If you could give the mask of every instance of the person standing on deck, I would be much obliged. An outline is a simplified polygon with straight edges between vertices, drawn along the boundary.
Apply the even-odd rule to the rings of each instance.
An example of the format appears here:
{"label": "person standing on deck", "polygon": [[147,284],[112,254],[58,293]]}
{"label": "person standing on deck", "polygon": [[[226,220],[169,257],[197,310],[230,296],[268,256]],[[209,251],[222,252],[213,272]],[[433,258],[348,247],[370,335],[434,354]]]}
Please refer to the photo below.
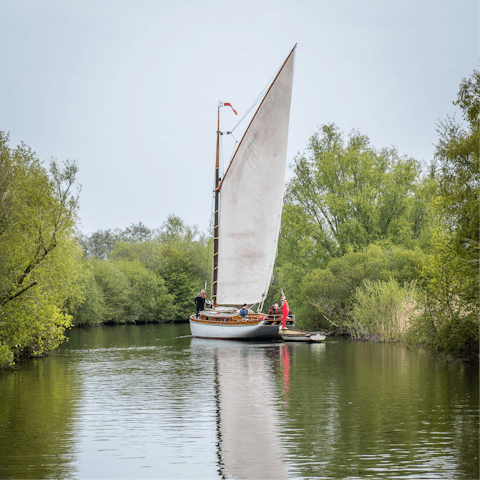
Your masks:
{"label": "person standing on deck", "polygon": [[196,318],[198,318],[199,314],[200,311],[204,310],[205,302],[205,290],[202,289],[195,299],[196,307]]}

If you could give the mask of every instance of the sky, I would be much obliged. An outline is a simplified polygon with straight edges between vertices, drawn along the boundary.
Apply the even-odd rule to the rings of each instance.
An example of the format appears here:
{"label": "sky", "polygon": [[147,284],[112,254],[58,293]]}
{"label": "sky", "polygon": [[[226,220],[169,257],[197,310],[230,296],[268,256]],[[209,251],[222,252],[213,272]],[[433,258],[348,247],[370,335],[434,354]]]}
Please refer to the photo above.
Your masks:
{"label": "sky", "polygon": [[[88,234],[97,230],[122,228],[141,221],[150,228],[159,228],[171,213],[206,232],[211,218],[218,101],[230,102],[239,115],[224,107],[221,111],[221,130],[231,130],[270,81],[297,43],[287,157],[287,164],[305,150],[309,139],[322,124],[335,123],[346,135],[354,129],[369,137],[375,148],[396,146],[401,154],[411,156],[427,165],[432,159],[437,138],[436,123],[459,111],[454,105],[460,82],[479,67],[479,2],[475,0],[244,0],[237,2],[225,0],[0,0],[0,131],[9,132],[12,148],[22,142],[30,146],[46,164],[52,159],[78,161],[78,183],[82,186],[79,213],[82,231]],[[235,144],[226,137],[223,147],[223,162],[227,165]],[[242,129],[240,125],[234,135],[240,140]]]}

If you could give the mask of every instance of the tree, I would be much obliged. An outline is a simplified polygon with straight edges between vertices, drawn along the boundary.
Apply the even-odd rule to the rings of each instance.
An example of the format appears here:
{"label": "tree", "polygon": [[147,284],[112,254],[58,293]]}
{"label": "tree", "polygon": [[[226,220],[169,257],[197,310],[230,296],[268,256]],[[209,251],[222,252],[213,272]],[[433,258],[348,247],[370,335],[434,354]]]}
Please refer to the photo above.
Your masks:
{"label": "tree", "polygon": [[467,290],[462,292],[462,296],[473,302],[478,304],[479,285],[478,281],[479,249],[479,202],[480,182],[479,159],[479,120],[480,98],[480,73],[476,70],[469,79],[463,79],[455,104],[460,106],[466,126],[459,124],[452,118],[440,123],[438,128],[439,142],[436,148],[435,157],[439,181],[438,192],[435,201],[436,210],[442,221],[437,234],[442,235],[441,248],[445,255],[455,257],[460,276],[469,278]]}
{"label": "tree", "polygon": [[421,280],[423,298],[421,298],[422,314],[411,319],[411,326],[409,330],[409,342],[414,345],[422,345],[435,351],[469,359],[478,358],[479,350],[479,313],[478,298],[472,298],[472,285],[477,280],[467,277],[465,269],[465,263],[454,255],[452,250],[448,249],[448,239],[437,234],[437,242],[432,261],[429,265],[425,266]]}
{"label": "tree", "polygon": [[149,228],[141,222],[139,222],[136,224],[132,223],[130,227],[128,227],[123,231],[117,235],[119,241],[125,241],[135,243],[140,243],[145,241],[150,240],[154,237],[155,232]]}
{"label": "tree", "polygon": [[[211,236],[202,235],[197,226],[189,227],[181,218],[170,214],[160,228],[152,230],[141,223],[133,224],[125,230],[100,230],[88,236],[79,233],[77,237],[82,248],[85,258],[97,258],[116,265],[105,266],[94,261],[96,281],[105,299],[105,321],[111,322],[122,321],[147,321],[180,319],[185,320],[192,311],[193,301],[198,289],[205,285],[211,274],[211,263],[212,241]],[[109,310],[112,305],[108,295],[121,302],[121,296],[110,280],[121,274],[126,275],[132,295],[131,302],[128,312],[120,307],[114,311]],[[155,307],[151,302],[152,296],[148,293],[153,288],[157,288],[158,300]],[[90,292],[95,298],[95,291],[85,285],[86,293]],[[75,318],[83,316],[84,303]],[[124,281],[118,276],[119,285]],[[211,286],[208,281],[207,289]]]}
{"label": "tree", "polygon": [[163,253],[163,249],[161,244],[154,240],[144,241],[146,242],[136,243],[126,242],[124,241],[116,243],[109,255],[109,259],[113,261],[129,261],[133,262],[137,261],[150,270],[155,272],[158,271],[162,263]]}
{"label": "tree", "polygon": [[199,230],[197,225],[191,227],[185,224],[185,222],[179,217],[171,213],[159,229],[157,238],[160,243],[172,247],[179,248],[180,245],[187,246],[198,239],[199,235]]}
{"label": "tree", "polygon": [[73,232],[79,192],[73,193],[78,166],[73,162],[65,162],[62,169],[55,160],[51,162],[49,172],[45,169],[35,153],[23,144],[12,150],[8,144],[9,138],[7,134],[0,132],[0,165],[6,172],[0,183],[1,197],[0,204],[0,366],[21,356],[38,355],[54,348],[62,341],[64,329],[69,326],[71,318],[64,308],[67,298],[73,303],[80,301],[81,295],[76,283],[80,251],[73,237]]}
{"label": "tree", "polygon": [[435,163],[438,186],[434,203],[438,224],[434,236],[435,242],[433,261],[424,269],[423,286],[425,295],[423,315],[413,320],[411,332],[411,342],[427,346],[435,350],[469,358],[478,357],[479,347],[479,199],[480,187],[479,150],[480,73],[475,70],[470,78],[462,80],[455,104],[460,107],[465,124],[458,124],[454,118],[449,118],[438,125],[439,139],[435,154]]}
{"label": "tree", "polygon": [[196,274],[196,269],[195,264],[190,253],[176,250],[170,247],[163,247],[163,261],[157,273],[164,279],[168,291],[172,296],[176,311],[175,318],[185,320],[192,314],[194,298],[197,294],[199,289],[203,287],[203,282]]}
{"label": "tree", "polygon": [[134,292],[132,287],[126,276],[118,267],[115,262],[98,259],[91,259],[90,261],[93,268],[93,272],[96,283],[101,290],[104,301],[104,316],[103,321],[108,324],[125,323],[134,323],[138,317],[138,313],[134,301]]}
{"label": "tree", "polygon": [[132,291],[132,304],[135,310],[135,322],[149,322],[168,321],[173,319],[175,314],[175,308],[173,304],[173,296],[168,293],[163,279],[150,270],[146,269],[140,262],[120,261],[115,264],[126,277],[130,284]]}
{"label": "tree", "polygon": [[[366,278],[388,280],[388,275],[380,275],[372,269],[375,264],[388,265],[387,260],[378,260],[390,250],[398,255],[400,251],[421,263],[422,250],[427,251],[431,242],[433,218],[431,202],[436,189],[436,179],[433,171],[424,172],[417,160],[399,154],[396,148],[374,149],[367,136],[354,131],[346,138],[334,124],[324,125],[310,139],[305,153],[296,156],[292,165],[294,174],[286,189],[274,280],[277,293],[282,287],[290,300],[291,305],[303,325],[314,328],[330,326],[323,315],[336,318],[335,323],[340,324],[345,316],[350,315],[351,305],[350,298]],[[338,265],[342,265],[341,274],[334,273]],[[321,312],[314,304],[323,306]]]}
{"label": "tree", "polygon": [[109,254],[118,240],[117,232],[115,232],[110,229],[101,229],[89,235],[86,235],[78,231],[76,237],[85,258],[107,259]]}
{"label": "tree", "polygon": [[77,326],[101,324],[105,319],[105,298],[102,290],[95,280],[93,266],[89,260],[83,260],[81,264],[82,267],[78,283],[81,290],[82,300],[75,305],[68,304],[69,308],[69,312],[73,315],[73,325]]}
{"label": "tree", "polygon": [[334,124],[322,126],[320,130],[311,137],[307,149],[307,154],[296,156],[293,164],[294,176],[287,185],[281,239],[283,248],[280,261],[284,251],[290,259],[292,252],[299,262],[308,265],[313,261],[327,262],[332,258],[344,255],[349,247],[357,251],[373,243],[387,239],[394,244],[413,248],[426,240],[423,234],[429,227],[429,197],[433,192],[431,179],[422,175],[420,163],[414,159],[399,155],[395,148],[375,149],[370,143],[368,137],[357,132],[352,132],[347,141]]}

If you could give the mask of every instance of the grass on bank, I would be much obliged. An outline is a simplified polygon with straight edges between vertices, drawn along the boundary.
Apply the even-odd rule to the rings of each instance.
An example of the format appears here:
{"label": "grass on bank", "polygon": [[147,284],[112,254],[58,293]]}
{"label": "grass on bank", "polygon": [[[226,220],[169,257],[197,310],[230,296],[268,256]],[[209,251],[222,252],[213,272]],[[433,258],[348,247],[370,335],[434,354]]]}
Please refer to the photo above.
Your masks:
{"label": "grass on bank", "polygon": [[401,285],[393,278],[388,281],[375,281],[365,280],[362,286],[357,288],[352,300],[353,305],[348,319],[343,324],[353,339],[380,342],[403,342],[410,347],[425,347],[433,351],[459,358],[472,360],[478,358],[479,329],[478,324],[478,309],[475,305],[462,302],[460,298],[452,297],[447,305],[421,293],[414,282]]}
{"label": "grass on bank", "polygon": [[392,342],[399,341],[405,338],[413,317],[417,317],[420,313],[417,299],[418,295],[414,282],[401,286],[394,278],[387,281],[377,281],[365,280],[362,287],[357,288],[354,296],[351,317],[345,324],[352,338],[371,341]]}

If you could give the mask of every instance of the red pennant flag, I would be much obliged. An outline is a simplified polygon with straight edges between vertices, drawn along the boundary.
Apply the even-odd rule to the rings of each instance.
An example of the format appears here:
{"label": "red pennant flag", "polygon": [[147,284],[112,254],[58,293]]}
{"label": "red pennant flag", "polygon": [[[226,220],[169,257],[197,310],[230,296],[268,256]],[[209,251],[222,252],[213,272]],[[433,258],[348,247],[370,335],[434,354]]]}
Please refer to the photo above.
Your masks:
{"label": "red pennant flag", "polygon": [[285,323],[289,312],[289,308],[287,300],[283,290],[282,291],[281,299],[282,307],[282,329],[285,329]]}
{"label": "red pennant flag", "polygon": [[235,114],[236,116],[237,114],[237,113],[233,107],[230,103],[225,103],[222,105],[226,106],[230,106]]}

